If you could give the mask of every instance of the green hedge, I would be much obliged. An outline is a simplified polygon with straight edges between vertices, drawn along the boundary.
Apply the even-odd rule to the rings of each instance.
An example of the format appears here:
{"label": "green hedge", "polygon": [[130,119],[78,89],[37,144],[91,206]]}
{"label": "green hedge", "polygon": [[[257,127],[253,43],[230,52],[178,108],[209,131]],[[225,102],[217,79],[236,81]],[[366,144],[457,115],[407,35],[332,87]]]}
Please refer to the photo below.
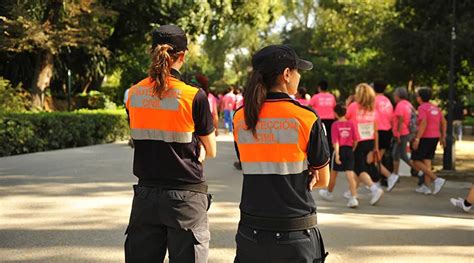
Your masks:
{"label": "green hedge", "polygon": [[120,139],[124,139],[128,136],[129,130],[125,112],[124,110],[80,110],[73,112],[56,112],[48,113],[44,112],[40,113],[27,112],[23,113],[5,113],[0,116],[0,156],[5,156],[66,148],[113,142]]}
{"label": "green hedge", "polygon": [[474,117],[468,116],[468,118],[467,116],[463,122],[463,125],[468,125],[473,126],[474,124]]}

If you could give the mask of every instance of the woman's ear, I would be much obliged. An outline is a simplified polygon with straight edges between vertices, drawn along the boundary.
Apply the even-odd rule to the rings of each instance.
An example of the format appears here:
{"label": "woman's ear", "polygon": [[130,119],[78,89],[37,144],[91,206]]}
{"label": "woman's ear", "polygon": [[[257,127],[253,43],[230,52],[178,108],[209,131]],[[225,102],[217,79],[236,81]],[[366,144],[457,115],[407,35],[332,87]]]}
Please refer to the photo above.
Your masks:
{"label": "woman's ear", "polygon": [[179,53],[178,54],[178,58],[177,56],[176,62],[184,63],[185,61],[185,52],[181,52]]}
{"label": "woman's ear", "polygon": [[290,78],[291,70],[289,68],[285,68],[285,69],[282,74],[283,76],[283,80],[286,82],[284,83],[288,83],[290,82]]}

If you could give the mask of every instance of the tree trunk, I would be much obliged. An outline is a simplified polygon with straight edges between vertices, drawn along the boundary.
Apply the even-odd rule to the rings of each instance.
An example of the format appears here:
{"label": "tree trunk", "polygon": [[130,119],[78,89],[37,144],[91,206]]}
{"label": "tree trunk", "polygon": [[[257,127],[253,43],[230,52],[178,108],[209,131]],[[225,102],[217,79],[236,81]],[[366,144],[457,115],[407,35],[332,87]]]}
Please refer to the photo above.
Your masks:
{"label": "tree trunk", "polygon": [[53,73],[53,65],[54,67],[53,54],[49,51],[43,50],[39,51],[37,55],[35,69],[32,82],[32,104],[33,108],[43,110],[44,108],[44,94],[45,90],[49,87],[50,83]]}

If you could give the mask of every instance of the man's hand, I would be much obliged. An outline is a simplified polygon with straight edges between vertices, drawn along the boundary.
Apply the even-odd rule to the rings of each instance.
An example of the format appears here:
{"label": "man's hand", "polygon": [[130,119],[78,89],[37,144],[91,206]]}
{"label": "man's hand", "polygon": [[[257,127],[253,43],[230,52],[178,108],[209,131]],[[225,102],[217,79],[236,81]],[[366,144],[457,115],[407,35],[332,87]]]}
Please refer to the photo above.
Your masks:
{"label": "man's hand", "polygon": [[205,148],[203,144],[199,142],[199,148],[200,148],[198,160],[201,163],[203,163],[206,157],[206,153],[207,153]]}
{"label": "man's hand", "polygon": [[310,178],[308,187],[310,191],[312,191],[319,180],[319,174],[318,170],[313,169],[315,168],[309,167],[308,172],[309,170],[309,176]]}
{"label": "man's hand", "polygon": [[340,165],[341,163],[339,154],[337,154],[335,160],[336,164]]}

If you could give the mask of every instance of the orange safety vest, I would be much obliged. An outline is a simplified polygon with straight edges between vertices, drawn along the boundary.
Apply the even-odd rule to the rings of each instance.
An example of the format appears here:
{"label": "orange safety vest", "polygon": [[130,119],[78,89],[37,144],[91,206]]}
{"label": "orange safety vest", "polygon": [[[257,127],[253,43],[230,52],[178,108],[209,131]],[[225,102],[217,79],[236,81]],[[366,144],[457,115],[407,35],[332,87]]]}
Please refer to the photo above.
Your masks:
{"label": "orange safety vest", "polygon": [[163,93],[161,99],[153,93],[153,83],[151,78],[147,78],[132,87],[129,92],[129,97],[126,105],[129,112],[130,118],[131,137],[136,140],[153,140],[162,141],[170,143],[191,143],[193,134],[195,128],[192,113],[192,104],[195,96],[199,90],[173,77],[168,77],[167,81],[170,88]]}
{"label": "orange safety vest", "polygon": [[263,105],[259,116],[259,120],[256,127],[256,138],[247,128],[244,118],[244,112],[243,108],[237,110],[234,116],[234,138],[237,144],[242,166],[243,174],[271,174],[284,175],[301,173],[307,169],[307,154],[308,144],[312,127],[317,119],[317,115],[313,112],[296,104],[288,99],[267,99]]}

